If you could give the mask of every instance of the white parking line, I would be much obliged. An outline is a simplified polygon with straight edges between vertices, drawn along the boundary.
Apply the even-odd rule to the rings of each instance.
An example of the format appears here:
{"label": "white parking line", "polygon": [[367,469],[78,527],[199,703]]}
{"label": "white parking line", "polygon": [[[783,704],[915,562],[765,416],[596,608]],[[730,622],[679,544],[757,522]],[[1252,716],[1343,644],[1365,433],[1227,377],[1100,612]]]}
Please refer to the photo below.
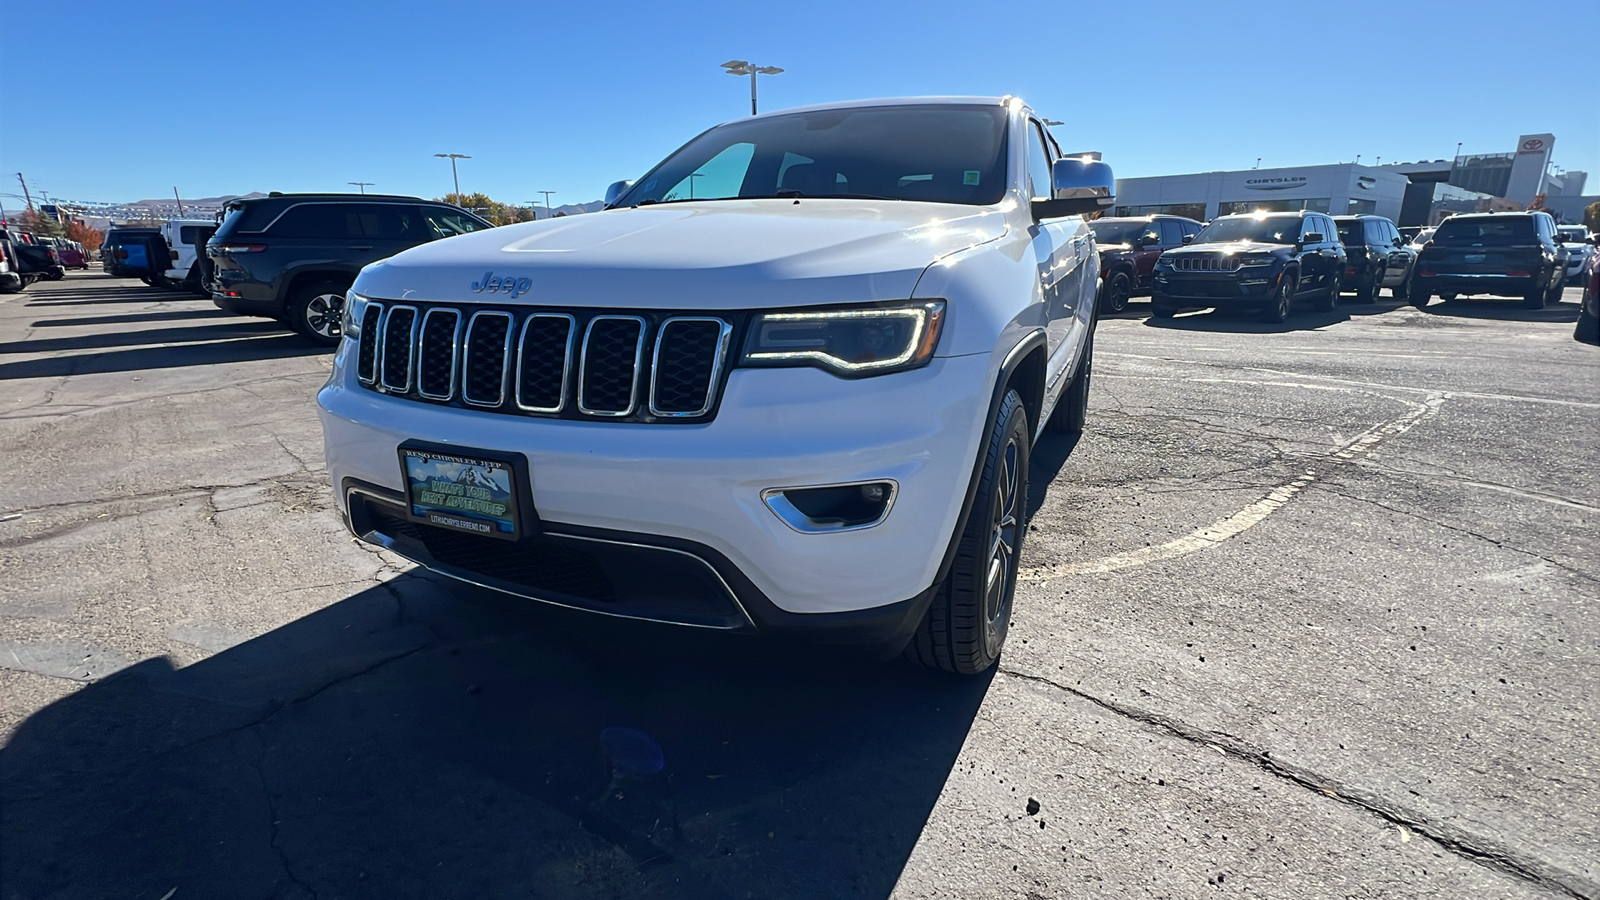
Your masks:
{"label": "white parking line", "polygon": [[[1087,562],[1025,569],[1019,571],[1018,576],[1021,581],[1043,581],[1075,575],[1106,573],[1182,556],[1217,545],[1256,525],[1284,506],[1317,477],[1316,468],[1309,468],[1297,478],[1270,491],[1266,496],[1233,514],[1175,540],[1163,544]],[[1395,419],[1375,426],[1330,452],[1326,458],[1349,461],[1369,453],[1381,443],[1402,433],[1434,415],[1450,394],[1433,392],[1423,403],[1402,400],[1411,408]]]}

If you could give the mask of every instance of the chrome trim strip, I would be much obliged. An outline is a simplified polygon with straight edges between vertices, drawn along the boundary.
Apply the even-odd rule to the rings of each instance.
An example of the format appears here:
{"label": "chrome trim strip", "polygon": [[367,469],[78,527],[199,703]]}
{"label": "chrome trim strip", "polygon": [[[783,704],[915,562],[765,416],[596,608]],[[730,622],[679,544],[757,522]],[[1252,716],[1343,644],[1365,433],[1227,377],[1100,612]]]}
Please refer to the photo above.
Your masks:
{"label": "chrome trim strip", "polygon": [[[882,477],[842,483],[803,485],[764,489],[761,493],[763,503],[787,526],[800,534],[829,534],[859,531],[875,527],[885,521],[891,512],[899,490],[898,482],[893,478]],[[783,495],[785,491],[823,488],[859,486],[879,483],[890,484],[889,496],[879,517],[868,523],[850,526],[819,526],[797,508]]]}
{"label": "chrome trim strip", "polygon": [[[414,351],[415,380],[417,393],[424,398],[443,401],[451,399],[455,394],[459,383],[458,378],[457,360],[459,355],[462,326],[462,316],[459,309],[441,306],[429,309],[423,316]],[[437,314],[454,316],[455,321],[450,339],[449,386],[445,395],[432,394],[423,390],[421,368],[423,361],[421,342],[426,337],[428,319]]]}
{"label": "chrome trim strip", "polygon": [[[374,341],[373,348],[373,369],[370,377],[363,377],[361,373],[360,360],[360,341],[358,340],[356,367],[358,382],[367,386],[375,385],[381,372],[382,336],[386,305],[369,299],[367,305],[366,310],[374,310],[378,313],[372,336]],[[363,341],[366,335],[365,322],[361,322]]]}
{"label": "chrome trim strip", "polygon": [[[602,315],[591,318],[586,327],[579,363],[580,367],[577,395],[577,406],[579,411],[587,415],[607,417],[625,417],[632,414],[637,406],[640,370],[644,343],[648,330],[648,323],[642,317],[627,315]],[[634,362],[628,406],[622,411],[592,410],[585,405],[584,398],[587,375],[586,363],[589,344],[595,325],[601,321],[633,321],[639,324],[639,334],[635,345]]]}
{"label": "chrome trim strip", "polygon": [[[570,370],[573,346],[576,338],[576,319],[573,315],[561,313],[534,313],[527,316],[518,335],[515,367],[513,372],[514,384],[513,390],[515,406],[524,411],[547,413],[560,413],[564,407],[570,380]],[[525,404],[522,398],[523,349],[527,330],[534,321],[541,318],[548,319],[565,319],[568,325],[568,331],[562,358],[562,376],[559,400],[555,407],[542,407]]]}
{"label": "chrome trim strip", "polygon": [[[515,330],[512,326],[514,320],[511,314],[502,311],[480,310],[471,315],[466,328],[460,354],[461,392],[463,401],[470,405],[491,408],[503,405],[506,394],[506,384],[511,356],[511,343]],[[501,375],[499,391],[494,401],[476,400],[468,396],[468,382],[466,368],[470,363],[470,351],[473,331],[480,317],[501,317],[507,321],[506,334],[502,351]]]}
{"label": "chrome trim strip", "polygon": [[[416,356],[416,341],[421,318],[416,307],[407,305],[393,305],[384,310],[379,329],[379,340],[380,362],[378,368],[378,381],[383,390],[387,392],[403,394],[409,392],[413,378]],[[400,384],[391,384],[387,379],[386,366],[380,359],[385,356],[388,342],[390,320],[394,312],[408,310],[412,313],[404,382]]]}
{"label": "chrome trim strip", "polygon": [[[566,603],[541,596],[481,582],[471,577],[463,570],[440,563],[430,557],[426,562],[405,553],[394,538],[375,529],[358,535],[359,539],[386,549],[427,569],[462,582],[506,594],[578,611],[625,619],[709,630],[732,631],[740,626],[719,626],[642,616]],[[697,562],[711,573],[750,628],[756,628],[755,622],[727,582],[709,562],[692,552],[655,545],[567,534],[556,532],[553,536],[566,539],[640,548],[678,554]],[[403,506],[404,500],[399,505],[391,498],[357,486],[347,489],[345,507],[349,510],[349,494],[361,494],[391,506]]]}
{"label": "chrome trim strip", "polygon": [[[668,418],[685,418],[702,416],[709,412],[716,400],[717,393],[716,389],[731,340],[732,324],[718,317],[670,317],[661,324],[658,330],[652,355],[652,370],[650,378],[648,408],[652,415]],[[702,407],[693,411],[662,411],[656,407],[657,377],[659,369],[659,358],[663,339],[672,325],[679,322],[716,322],[719,326],[719,333],[706,392],[706,400]]]}

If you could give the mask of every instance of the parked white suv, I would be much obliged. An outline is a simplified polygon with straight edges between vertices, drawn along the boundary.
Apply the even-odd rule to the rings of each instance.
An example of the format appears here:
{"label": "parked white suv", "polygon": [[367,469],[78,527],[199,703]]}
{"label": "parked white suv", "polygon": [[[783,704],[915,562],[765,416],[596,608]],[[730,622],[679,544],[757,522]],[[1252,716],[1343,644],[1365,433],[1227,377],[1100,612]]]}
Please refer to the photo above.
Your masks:
{"label": "parked white suv", "polygon": [[1557,236],[1569,253],[1568,262],[1564,280],[1565,284],[1580,284],[1585,265],[1590,255],[1596,252],[1594,238],[1583,225],[1557,225]]}
{"label": "parked white suv", "polygon": [[331,378],[319,394],[330,476],[353,533],[443,574],[542,601],[625,617],[901,649],[928,665],[971,674],[992,666],[1005,639],[1025,526],[1030,445],[1043,430],[1081,431],[1087,407],[1099,263],[1083,214],[1113,205],[1111,169],[1087,156],[1065,159],[1036,116],[1016,98],[926,98],[854,102],[752,116],[707,130],[633,184],[614,184],[603,212],[486,230],[423,245],[364,268],[352,287]]}
{"label": "parked white suv", "polygon": [[209,237],[216,229],[216,222],[209,220],[187,220],[173,219],[161,224],[161,233],[170,249],[170,263],[162,278],[161,286],[173,289],[184,288],[203,295],[210,296],[203,290],[201,265],[205,244]]}

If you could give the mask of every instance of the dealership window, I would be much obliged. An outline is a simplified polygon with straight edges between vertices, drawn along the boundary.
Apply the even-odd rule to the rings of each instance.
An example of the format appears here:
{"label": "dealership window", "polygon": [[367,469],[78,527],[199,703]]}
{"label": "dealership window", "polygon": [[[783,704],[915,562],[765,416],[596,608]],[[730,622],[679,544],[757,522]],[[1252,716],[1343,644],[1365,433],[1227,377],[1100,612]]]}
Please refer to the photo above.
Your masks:
{"label": "dealership window", "polygon": [[1353,198],[1348,201],[1347,214],[1354,215],[1360,215],[1375,214],[1376,206],[1376,201],[1371,199],[1357,199]]}
{"label": "dealership window", "polygon": [[1154,215],[1168,215],[1184,217],[1200,221],[1205,221],[1206,203],[1188,203],[1186,204],[1149,205],[1121,206],[1116,208],[1112,214],[1121,217],[1138,217]]}
{"label": "dealership window", "polygon": [[1330,211],[1330,198],[1311,198],[1309,199],[1281,199],[1236,201],[1224,202],[1219,205],[1219,215],[1246,214],[1256,212],[1288,212],[1304,210],[1325,213]]}

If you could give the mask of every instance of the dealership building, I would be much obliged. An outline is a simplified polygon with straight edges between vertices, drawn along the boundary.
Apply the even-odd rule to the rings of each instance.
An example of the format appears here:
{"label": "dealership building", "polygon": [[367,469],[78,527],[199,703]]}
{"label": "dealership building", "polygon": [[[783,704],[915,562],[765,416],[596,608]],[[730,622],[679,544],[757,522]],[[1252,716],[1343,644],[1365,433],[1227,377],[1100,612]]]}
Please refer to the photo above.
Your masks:
{"label": "dealership building", "polygon": [[1374,214],[1386,217],[1403,226],[1435,224],[1447,215],[1463,212],[1525,209],[1537,199],[1564,221],[1579,221],[1566,211],[1577,210],[1599,198],[1582,196],[1586,173],[1552,171],[1553,134],[1521,135],[1515,152],[1461,155],[1451,159],[1367,166],[1351,163],[1117,179],[1117,215],[1175,214],[1206,222],[1220,215],[1249,212],[1308,210],[1336,215]]}

